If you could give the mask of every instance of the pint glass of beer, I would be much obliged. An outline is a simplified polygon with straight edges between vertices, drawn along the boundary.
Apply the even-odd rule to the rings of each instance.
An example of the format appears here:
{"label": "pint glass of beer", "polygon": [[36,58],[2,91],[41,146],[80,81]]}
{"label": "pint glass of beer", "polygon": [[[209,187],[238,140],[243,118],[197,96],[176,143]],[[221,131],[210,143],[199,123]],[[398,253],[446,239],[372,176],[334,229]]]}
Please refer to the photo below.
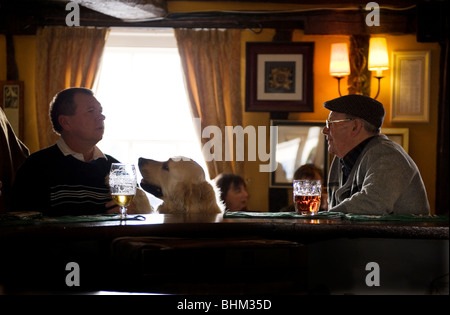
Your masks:
{"label": "pint glass of beer", "polygon": [[322,189],[320,180],[293,180],[293,190],[294,202],[295,208],[297,213],[304,215],[314,215],[318,212],[320,208],[321,196]]}

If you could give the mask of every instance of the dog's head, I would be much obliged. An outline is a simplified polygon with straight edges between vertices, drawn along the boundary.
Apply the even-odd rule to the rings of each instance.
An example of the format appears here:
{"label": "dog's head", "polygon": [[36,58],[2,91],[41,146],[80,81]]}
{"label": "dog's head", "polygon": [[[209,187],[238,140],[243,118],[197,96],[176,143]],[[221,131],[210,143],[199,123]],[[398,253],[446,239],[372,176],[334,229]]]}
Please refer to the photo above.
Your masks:
{"label": "dog's head", "polygon": [[176,186],[181,183],[192,184],[197,184],[205,181],[205,174],[201,166],[192,160],[184,157],[175,157],[163,162],[142,158],[139,159],[139,169],[143,177],[141,184],[142,188],[158,197],[169,195],[173,192]]}
{"label": "dog's head", "polygon": [[220,210],[216,202],[216,194],[213,187],[207,182],[203,168],[193,160],[184,157],[180,158],[176,157],[163,162],[142,158],[139,159],[139,169],[143,177],[140,185],[143,189],[164,201],[164,206],[160,206],[159,211],[176,212],[211,212],[218,213]]}

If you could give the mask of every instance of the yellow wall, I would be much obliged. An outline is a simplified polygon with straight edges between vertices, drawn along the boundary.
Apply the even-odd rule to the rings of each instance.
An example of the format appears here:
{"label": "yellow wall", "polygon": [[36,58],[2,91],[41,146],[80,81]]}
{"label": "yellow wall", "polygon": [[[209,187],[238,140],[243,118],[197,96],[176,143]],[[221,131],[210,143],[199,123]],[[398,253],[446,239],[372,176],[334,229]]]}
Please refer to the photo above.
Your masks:
{"label": "yellow wall", "polygon": [[[419,167],[426,186],[431,207],[434,211],[435,203],[435,196],[437,125],[438,83],[439,75],[439,59],[440,49],[438,43],[417,43],[415,36],[410,35],[404,36],[386,36],[390,53],[394,50],[431,50],[430,115],[430,121],[426,123],[392,123],[390,117],[390,94],[391,70],[382,72],[385,77],[382,81],[381,92],[378,98],[385,106],[387,113],[383,127],[410,128],[410,154]],[[308,121],[323,121],[328,117],[328,111],[322,105],[324,101],[338,97],[336,80],[328,74],[330,47],[331,43],[348,41],[348,36],[320,36],[304,35],[302,31],[294,31],[293,41],[310,41],[315,42],[313,76],[314,74],[314,113],[293,113],[289,115],[289,119]],[[25,132],[24,141],[33,153],[39,148],[36,130],[34,86],[35,66],[35,36],[14,36],[17,63],[19,70],[19,79],[24,81],[25,89]],[[245,112],[245,41],[271,41],[274,34],[274,30],[265,30],[258,35],[246,29],[242,32],[241,43],[241,75],[243,122],[244,126],[269,126],[270,121],[269,113]],[[250,195],[249,208],[254,210],[268,211],[268,201],[269,177],[268,173],[259,173],[260,160],[254,162],[246,162],[245,174]],[[0,34],[0,80],[6,80],[6,50],[5,37]],[[372,95],[376,90],[376,80],[372,81]],[[343,84],[341,88],[342,93],[347,94]]]}
{"label": "yellow wall", "polygon": [[[19,80],[24,81],[24,139],[22,139],[32,153],[33,152],[39,149],[37,131],[36,124],[37,126],[35,107],[35,41],[35,36],[14,36],[15,56],[18,68],[19,76]],[[6,80],[6,40],[4,35],[0,35],[0,80]]]}
{"label": "yellow wall", "polygon": [[6,78],[6,40],[4,35],[0,35],[0,80],[5,80]]}
{"label": "yellow wall", "polygon": [[[381,82],[381,90],[378,100],[384,104],[386,111],[386,115],[383,128],[409,128],[410,141],[409,146],[409,153],[420,169],[427,191],[430,204],[433,212],[435,207],[435,198],[437,128],[439,62],[440,48],[437,43],[417,43],[415,35],[404,35],[400,36],[386,36],[390,59],[392,51],[403,50],[431,50],[430,112],[430,119],[428,123],[391,123],[391,69],[383,72],[384,78]],[[329,111],[323,108],[323,102],[338,97],[337,86],[337,81],[329,75],[329,69],[330,47],[332,43],[343,42],[349,43],[349,36],[342,36],[304,35],[302,31],[295,31],[293,35],[293,41],[315,42],[313,71],[314,81],[314,112],[308,113],[290,113],[289,119],[305,121],[323,121],[328,117]],[[246,162],[246,178],[250,195],[249,208],[262,211],[268,211],[268,197],[266,193],[269,188],[269,175],[265,173],[260,173],[258,168],[259,162]],[[241,62],[242,77],[241,86],[245,92],[245,42],[250,41],[271,41],[274,34],[274,30],[264,30],[260,35],[246,30],[242,34],[242,47]],[[263,126],[268,126],[270,121],[269,113],[246,112],[243,108],[244,125]],[[377,88],[377,80],[373,79],[371,86],[371,96],[375,95]],[[346,79],[342,79],[341,84],[342,95],[349,94],[345,87]],[[242,93],[242,107],[245,108],[245,93]]]}

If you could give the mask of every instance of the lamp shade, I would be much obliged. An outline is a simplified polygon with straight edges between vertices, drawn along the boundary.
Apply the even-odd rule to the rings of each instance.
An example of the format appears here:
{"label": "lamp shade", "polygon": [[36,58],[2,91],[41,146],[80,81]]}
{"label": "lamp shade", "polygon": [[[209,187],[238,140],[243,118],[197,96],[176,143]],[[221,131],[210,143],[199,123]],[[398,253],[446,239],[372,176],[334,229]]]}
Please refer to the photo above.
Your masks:
{"label": "lamp shade", "polygon": [[389,64],[386,39],[381,37],[375,37],[371,38],[370,37],[369,48],[368,69],[371,71],[377,71],[381,76],[381,71],[389,69]]}
{"label": "lamp shade", "polygon": [[348,52],[347,43],[336,43],[331,45],[330,69],[330,76],[344,76],[350,74],[350,69]]}

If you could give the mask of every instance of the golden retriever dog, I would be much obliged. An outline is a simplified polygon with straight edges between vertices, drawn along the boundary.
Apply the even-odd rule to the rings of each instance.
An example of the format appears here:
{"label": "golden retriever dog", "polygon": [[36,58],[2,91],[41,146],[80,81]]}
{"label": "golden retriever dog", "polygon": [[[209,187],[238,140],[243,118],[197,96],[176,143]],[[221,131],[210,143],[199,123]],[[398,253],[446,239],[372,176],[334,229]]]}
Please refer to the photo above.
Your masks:
{"label": "golden retriever dog", "polygon": [[205,173],[201,166],[194,161],[184,157],[175,157],[163,162],[142,158],[139,159],[139,170],[143,177],[141,184],[141,188],[164,201],[158,208],[158,212],[166,214],[175,213],[210,213],[221,213],[223,209],[223,205],[215,189],[205,178]]}

